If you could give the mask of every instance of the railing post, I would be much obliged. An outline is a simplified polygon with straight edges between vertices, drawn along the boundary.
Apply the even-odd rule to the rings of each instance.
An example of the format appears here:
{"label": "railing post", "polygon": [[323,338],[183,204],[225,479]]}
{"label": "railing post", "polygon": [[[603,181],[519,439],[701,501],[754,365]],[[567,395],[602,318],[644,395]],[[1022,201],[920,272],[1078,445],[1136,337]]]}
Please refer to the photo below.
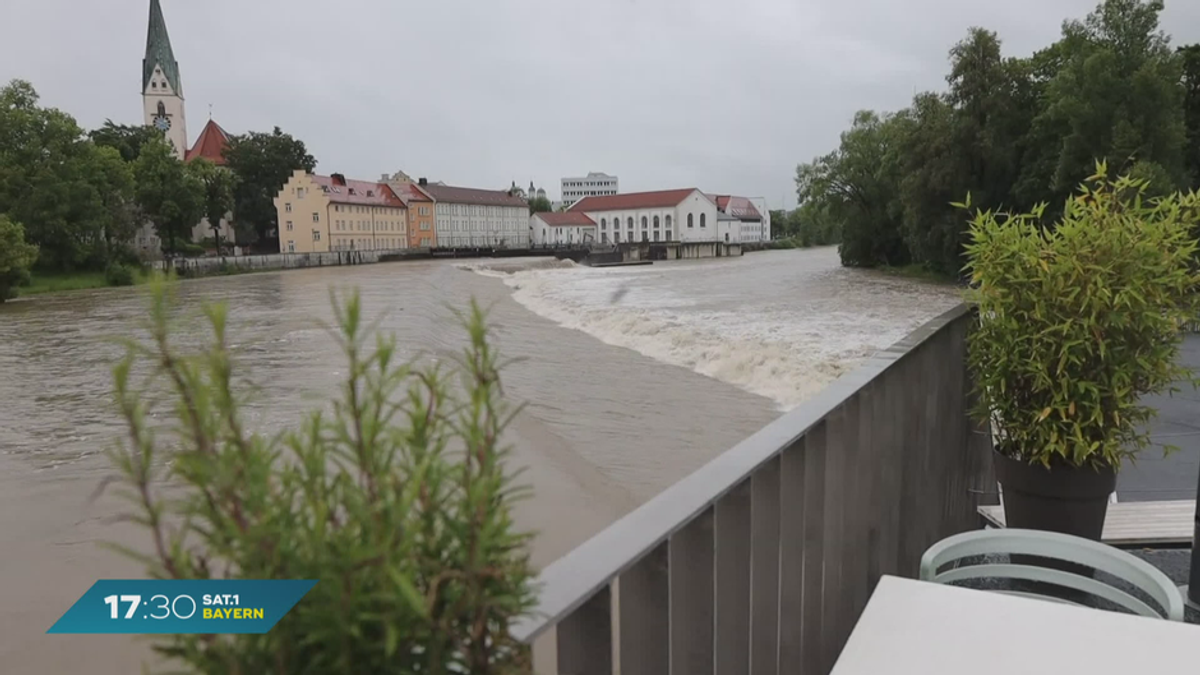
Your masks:
{"label": "railing post", "polygon": [[710,507],[669,539],[671,675],[711,674],[714,670],[714,614],[715,572],[714,549],[714,512]]}
{"label": "railing post", "polygon": [[778,455],[765,463],[752,477],[751,580],[751,675],[778,675],[778,639],[780,524],[780,459]]}
{"label": "railing post", "polygon": [[751,482],[748,478],[734,488],[716,503],[716,586],[715,675],[747,675],[750,671],[751,585]]}
{"label": "railing post", "polygon": [[806,442],[803,438],[798,444],[783,450],[781,454],[780,485],[780,521],[779,650],[778,668],[780,673],[800,673],[802,666],[803,592],[804,560],[803,556],[805,512],[804,493],[806,454]]}
{"label": "railing post", "polygon": [[664,541],[619,577],[618,590],[619,639],[620,671],[622,675],[662,675],[669,672],[670,662],[669,562],[668,543]]}
{"label": "railing post", "polygon": [[557,675],[612,675],[612,638],[613,630],[611,608],[611,586],[605,586],[557,625]]}

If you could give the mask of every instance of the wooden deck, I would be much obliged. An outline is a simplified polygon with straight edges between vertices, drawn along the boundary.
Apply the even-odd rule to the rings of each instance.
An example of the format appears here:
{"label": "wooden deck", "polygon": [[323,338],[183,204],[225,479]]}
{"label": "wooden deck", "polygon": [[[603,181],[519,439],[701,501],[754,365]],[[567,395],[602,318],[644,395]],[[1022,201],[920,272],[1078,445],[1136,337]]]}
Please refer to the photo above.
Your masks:
{"label": "wooden deck", "polygon": [[[1103,542],[1110,545],[1127,547],[1165,545],[1186,545],[1192,542],[1196,504],[1195,499],[1166,501],[1125,502],[1109,505],[1102,538]],[[1005,527],[1005,518],[1002,506],[981,506],[978,510],[987,523],[996,527]]]}

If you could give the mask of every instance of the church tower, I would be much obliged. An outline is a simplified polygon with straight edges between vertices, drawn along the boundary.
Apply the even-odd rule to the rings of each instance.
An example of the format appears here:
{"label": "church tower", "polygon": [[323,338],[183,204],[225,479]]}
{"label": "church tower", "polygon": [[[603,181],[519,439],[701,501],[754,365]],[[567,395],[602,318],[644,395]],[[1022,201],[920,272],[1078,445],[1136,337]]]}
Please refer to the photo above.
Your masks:
{"label": "church tower", "polygon": [[178,158],[184,159],[188,149],[183,94],[178,64],[174,57],[159,0],[151,0],[146,50],[143,65],[143,92],[145,123],[162,131],[173,147]]}

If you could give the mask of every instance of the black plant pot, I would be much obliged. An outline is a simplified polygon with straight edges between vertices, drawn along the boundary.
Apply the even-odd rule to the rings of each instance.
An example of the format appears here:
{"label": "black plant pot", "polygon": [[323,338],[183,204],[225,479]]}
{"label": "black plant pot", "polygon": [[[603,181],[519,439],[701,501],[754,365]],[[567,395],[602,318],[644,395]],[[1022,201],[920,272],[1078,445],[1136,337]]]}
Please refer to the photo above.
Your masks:
{"label": "black plant pot", "polygon": [[1101,541],[1109,497],[1115,491],[1117,474],[1114,466],[1099,469],[1063,466],[1050,469],[1007,457],[993,451],[996,478],[1003,488],[1003,503],[1007,527],[1058,532]]}

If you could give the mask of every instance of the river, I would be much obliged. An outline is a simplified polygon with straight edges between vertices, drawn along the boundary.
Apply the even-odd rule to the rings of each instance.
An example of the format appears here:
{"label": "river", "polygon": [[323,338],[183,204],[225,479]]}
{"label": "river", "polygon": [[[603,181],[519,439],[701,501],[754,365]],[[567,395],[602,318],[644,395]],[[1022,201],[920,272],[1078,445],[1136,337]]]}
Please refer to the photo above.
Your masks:
{"label": "river", "polygon": [[[244,374],[262,388],[247,413],[255,428],[270,433],[292,424],[331,395],[343,374],[343,360],[320,322],[331,320],[329,289],[360,288],[366,314],[394,335],[406,355],[442,354],[461,348],[464,334],[447,306],[462,307],[472,296],[489,308],[498,347],[505,356],[522,359],[502,373],[507,395],[528,405],[508,435],[536,496],[519,507],[518,523],[537,532],[533,562],[543,566],[807,397],[876,350],[887,346],[959,300],[953,289],[839,267],[835,248],[754,253],[739,258],[665,262],[648,266],[596,269],[543,259],[411,262],[282,272],[184,281],[180,286],[182,336],[193,343],[204,335],[195,308],[210,300],[228,303],[234,351]],[[96,545],[103,540],[145,546],[143,534],[112,520],[119,507],[108,497],[89,499],[110,468],[104,452],[123,429],[112,408],[110,366],[121,351],[109,338],[131,332],[145,313],[145,292],[128,287],[43,296],[0,305],[0,582],[0,662],[4,673],[136,673],[147,648],[127,636],[48,636],[43,633],[97,578],[142,577],[139,567]]]}

